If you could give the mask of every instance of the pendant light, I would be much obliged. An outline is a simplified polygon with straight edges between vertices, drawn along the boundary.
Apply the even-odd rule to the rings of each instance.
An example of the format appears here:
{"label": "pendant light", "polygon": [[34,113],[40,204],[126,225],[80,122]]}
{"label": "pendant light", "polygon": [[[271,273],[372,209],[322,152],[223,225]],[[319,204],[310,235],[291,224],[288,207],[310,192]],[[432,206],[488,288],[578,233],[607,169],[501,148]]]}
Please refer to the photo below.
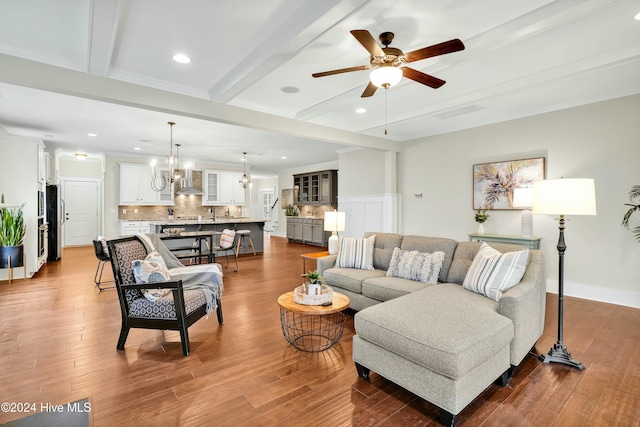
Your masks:
{"label": "pendant light", "polygon": [[165,163],[169,166],[168,176],[166,176],[161,173],[158,174],[156,170],[156,163],[154,159],[151,163],[152,170],[151,185],[153,190],[159,192],[164,190],[168,184],[174,184],[177,162],[177,156],[174,156],[172,151],[173,147],[173,141],[172,137],[174,122],[167,122],[170,126],[170,151],[165,159]]}
{"label": "pendant light", "polygon": [[249,185],[251,183],[249,178],[246,173],[246,152],[243,152],[243,160],[242,158],[243,164],[243,175],[241,179],[239,182],[243,189],[246,189]]}

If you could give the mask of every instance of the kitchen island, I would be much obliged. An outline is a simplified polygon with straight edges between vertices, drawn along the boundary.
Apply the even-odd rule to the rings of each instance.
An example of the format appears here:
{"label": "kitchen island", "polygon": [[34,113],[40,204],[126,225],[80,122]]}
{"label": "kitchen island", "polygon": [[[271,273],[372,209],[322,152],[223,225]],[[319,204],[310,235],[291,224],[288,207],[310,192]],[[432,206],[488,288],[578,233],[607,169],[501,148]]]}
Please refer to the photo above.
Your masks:
{"label": "kitchen island", "polygon": [[[261,219],[245,217],[219,217],[214,220],[212,219],[193,220],[189,219],[180,219],[157,221],[150,221],[150,228],[152,233],[162,233],[165,228],[185,228],[184,232],[205,231],[217,231],[221,232],[225,229],[244,230],[250,230],[253,243],[256,253],[262,253],[264,250],[264,245],[263,232],[265,219]],[[240,254],[245,254],[249,253],[253,254],[253,249],[249,246],[244,246],[240,248]],[[167,246],[171,248],[172,242],[166,241]]]}

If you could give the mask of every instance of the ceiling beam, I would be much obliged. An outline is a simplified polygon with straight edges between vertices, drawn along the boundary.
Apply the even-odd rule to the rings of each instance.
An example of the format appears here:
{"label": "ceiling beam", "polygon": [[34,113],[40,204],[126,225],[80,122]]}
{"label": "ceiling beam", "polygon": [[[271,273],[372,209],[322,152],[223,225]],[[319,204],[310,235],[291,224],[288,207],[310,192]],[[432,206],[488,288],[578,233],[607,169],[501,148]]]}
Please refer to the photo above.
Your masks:
{"label": "ceiling beam", "polygon": [[389,140],[350,132],[288,118],[209,101],[111,79],[94,76],[84,73],[6,55],[0,54],[0,81],[10,84],[138,108],[173,114],[237,126],[272,131],[317,140],[367,148],[398,151],[399,143]]}

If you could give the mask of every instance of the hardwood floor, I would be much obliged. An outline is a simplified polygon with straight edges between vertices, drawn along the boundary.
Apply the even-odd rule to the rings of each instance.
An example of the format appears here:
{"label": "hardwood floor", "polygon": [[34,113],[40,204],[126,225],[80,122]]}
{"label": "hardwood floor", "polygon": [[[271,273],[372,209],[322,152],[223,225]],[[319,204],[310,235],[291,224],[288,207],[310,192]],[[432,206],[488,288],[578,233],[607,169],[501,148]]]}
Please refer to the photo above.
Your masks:
{"label": "hardwood floor", "polygon": [[[283,339],[279,321],[278,296],[299,284],[303,266],[299,254],[318,251],[315,247],[287,243],[285,239],[265,236],[265,255],[241,256],[239,273],[225,273],[223,299],[224,325],[218,326],[215,315],[190,327],[191,355],[183,358],[178,333],[132,329],[124,352],[115,349],[120,327],[119,305],[114,290],[99,292],[92,281],[97,261],[90,247],[64,249],[62,260],[45,266],[33,279],[0,283],[0,402],[42,403],[63,404],[84,398],[90,398],[92,426],[136,425],[141,426],[436,426],[438,410],[428,403],[372,372],[369,382],[358,378],[352,359],[353,313],[348,313],[342,342],[326,352],[315,354],[298,351]],[[512,383],[506,387],[492,386],[461,413],[461,426],[640,426],[640,310],[567,297],[565,301],[565,342],[575,358],[583,362],[587,370],[581,372],[558,364],[544,365],[531,353],[516,370]],[[545,332],[536,349],[546,353],[556,340],[557,295],[549,295]],[[21,418],[27,414],[0,412],[0,423]],[[105,278],[113,277],[107,265]]]}

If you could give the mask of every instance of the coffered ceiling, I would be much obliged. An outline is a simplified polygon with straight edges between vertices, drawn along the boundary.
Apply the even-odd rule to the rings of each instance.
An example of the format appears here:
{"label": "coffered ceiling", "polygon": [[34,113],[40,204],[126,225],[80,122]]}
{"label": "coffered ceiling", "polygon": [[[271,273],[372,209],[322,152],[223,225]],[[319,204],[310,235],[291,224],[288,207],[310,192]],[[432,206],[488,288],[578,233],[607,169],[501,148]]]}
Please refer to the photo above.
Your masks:
{"label": "coffered ceiling", "polygon": [[[175,121],[174,142],[181,143],[181,155],[195,160],[239,164],[244,150],[253,170],[271,172],[338,159],[337,151],[354,145],[397,150],[406,141],[633,94],[640,93],[640,22],[633,17],[640,12],[639,0],[422,1],[408,0],[252,0],[226,1],[191,0],[179,2],[164,0],[6,0],[0,14],[0,123],[7,134],[40,138],[48,145],[66,150],[121,156],[162,156],[169,149],[169,121]],[[447,81],[439,90],[405,79],[387,91],[379,89],[372,98],[359,97],[368,83],[368,70],[313,79],[311,73],[368,64],[369,54],[348,31],[363,28],[375,36],[387,30],[396,34],[392,45],[406,52],[458,37],[467,47],[462,51],[414,62],[411,67]],[[192,58],[189,64],[174,63],[172,56],[181,52]]]}

